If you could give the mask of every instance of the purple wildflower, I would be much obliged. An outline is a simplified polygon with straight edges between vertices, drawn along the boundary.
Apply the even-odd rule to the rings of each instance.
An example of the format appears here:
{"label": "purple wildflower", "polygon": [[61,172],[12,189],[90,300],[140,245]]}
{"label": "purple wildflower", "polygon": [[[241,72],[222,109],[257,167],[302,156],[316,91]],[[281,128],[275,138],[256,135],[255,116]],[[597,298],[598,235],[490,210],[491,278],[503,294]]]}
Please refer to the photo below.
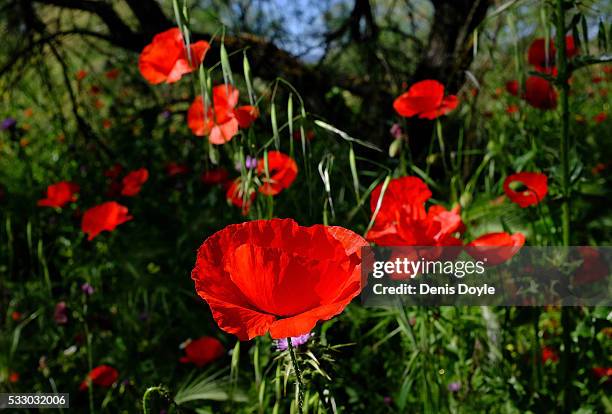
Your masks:
{"label": "purple wildflower", "polygon": [[[311,332],[306,334],[295,337],[291,337],[292,344],[294,347],[298,347],[306,343],[313,335]],[[283,338],[276,341],[276,347],[278,351],[283,351],[288,349],[288,343],[287,338]]]}
{"label": "purple wildflower", "polygon": [[399,139],[403,137],[403,133],[402,129],[399,124],[395,123],[394,123],[390,129],[390,133],[395,139]]}
{"label": "purple wildflower", "polygon": [[17,122],[16,119],[15,119],[11,117],[8,117],[4,119],[0,125],[0,130],[7,130],[11,129],[15,127]]}
{"label": "purple wildflower", "polygon": [[81,285],[81,288],[82,292],[88,296],[91,296],[94,292],[95,291],[92,285],[88,283],[85,283]]}
{"label": "purple wildflower", "polygon": [[162,118],[167,120],[168,119],[171,117],[172,113],[168,110],[167,109],[162,112],[161,113]]}
{"label": "purple wildflower", "polygon": [[[248,171],[249,170],[257,168],[257,163],[258,165],[257,159],[248,155],[247,154],[245,161],[245,167]],[[241,166],[240,162],[235,163],[235,168],[238,172],[239,171],[241,170]]]}
{"label": "purple wildflower", "polygon": [[461,383],[458,381],[454,382],[449,383],[447,387],[450,392],[458,392],[461,388]]}

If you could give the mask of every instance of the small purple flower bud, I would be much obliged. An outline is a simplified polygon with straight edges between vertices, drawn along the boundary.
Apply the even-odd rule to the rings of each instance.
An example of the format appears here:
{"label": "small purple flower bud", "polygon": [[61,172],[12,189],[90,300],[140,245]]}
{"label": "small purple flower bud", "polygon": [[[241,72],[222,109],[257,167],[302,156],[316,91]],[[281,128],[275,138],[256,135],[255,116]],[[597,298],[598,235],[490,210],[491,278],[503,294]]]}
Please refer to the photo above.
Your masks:
{"label": "small purple flower bud", "polygon": [[166,108],[161,114],[162,118],[167,120],[168,119],[171,117],[172,113],[168,110]]}
{"label": "small purple flower bud", "polygon": [[11,129],[15,127],[17,122],[16,119],[15,119],[11,117],[8,117],[4,119],[0,125],[0,130],[7,130]]}
{"label": "small purple flower bud", "polygon": [[393,402],[393,398],[389,396],[385,396],[383,399],[383,402],[387,405],[391,405]]}
{"label": "small purple flower bud", "polygon": [[390,129],[390,133],[395,139],[399,139],[403,137],[403,133],[402,129],[399,124],[396,123],[392,125],[392,126]]}
{"label": "small purple flower bud", "polygon": [[94,292],[95,291],[92,285],[88,283],[85,283],[81,285],[81,288],[82,292],[88,296],[91,296]]}
{"label": "small purple flower bud", "polygon": [[447,387],[450,392],[458,392],[461,388],[461,383],[458,381],[454,382],[449,383]]}
{"label": "small purple flower bud", "polygon": [[[257,166],[258,162],[256,158],[249,155],[247,155],[245,161],[245,167],[248,171],[249,170],[257,168]],[[235,163],[235,168],[238,172],[239,171],[241,170],[241,166],[240,162]]]}
{"label": "small purple flower bud", "polygon": [[[298,347],[306,343],[313,335],[311,332],[306,334],[291,338],[292,344],[294,347]],[[287,338],[283,338],[276,341],[276,347],[278,351],[283,351],[288,349],[288,343]]]}

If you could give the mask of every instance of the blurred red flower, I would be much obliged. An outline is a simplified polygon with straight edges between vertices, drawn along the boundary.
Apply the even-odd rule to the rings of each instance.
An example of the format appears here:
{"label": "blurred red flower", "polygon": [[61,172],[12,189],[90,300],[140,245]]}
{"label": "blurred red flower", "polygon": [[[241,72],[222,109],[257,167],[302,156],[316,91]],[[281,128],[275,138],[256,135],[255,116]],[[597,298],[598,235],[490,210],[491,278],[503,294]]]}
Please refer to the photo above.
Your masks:
{"label": "blurred red flower", "polygon": [[225,354],[225,348],[219,340],[213,337],[207,337],[205,336],[189,342],[185,348],[185,356],[181,357],[179,361],[182,363],[192,363],[199,367],[207,365]]}
{"label": "blurred red flower", "polygon": [[123,178],[122,183],[122,187],[121,194],[125,196],[134,196],[138,194],[141,190],[143,184],[148,180],[149,176],[148,170],[145,168],[141,168],[130,172]]}
{"label": "blurred red flower", "polygon": [[600,112],[593,117],[593,120],[598,124],[602,123],[603,122],[607,119],[607,114],[604,112]]}
{"label": "blurred red flower", "polygon": [[[268,151],[268,165],[269,179],[264,175],[262,178],[263,184],[259,187],[258,191],[263,194],[268,195],[276,195],[284,189],[289,188],[297,176],[298,168],[294,159],[289,156],[278,151]],[[263,158],[258,160],[257,169],[259,174],[265,174],[265,162]]]}
{"label": "blurred red flower", "polygon": [[104,172],[104,176],[110,178],[110,179],[114,179],[118,178],[121,173],[123,169],[122,165],[118,163],[117,163],[105,171]]}
{"label": "blurred red flower", "polygon": [[[553,40],[549,40],[548,51],[546,47],[546,43],[544,38],[536,38],[531,44],[528,51],[528,61],[531,65],[535,66],[536,70],[543,72],[550,72],[555,65],[556,49]],[[565,41],[567,59],[570,59],[577,55],[579,51],[575,46],[573,36],[566,36]]]}
{"label": "blurred red flower", "polygon": [[191,72],[200,65],[210,47],[208,42],[204,41],[198,41],[190,45],[191,64],[190,65],[188,53],[185,47],[182,34],[179,28],[173,28],[155,35],[151,43],[144,48],[139,57],[139,69],[143,77],[151,84],[158,84],[163,82],[170,83],[177,82],[184,75]]}
{"label": "blurred red flower", "polygon": [[[305,131],[305,140],[308,141],[312,141],[315,137],[315,132],[312,130],[309,130]],[[293,132],[293,139],[297,141],[301,141],[302,135],[301,137],[301,132],[299,129]]]}
{"label": "blurred red flower", "polygon": [[165,169],[167,175],[171,177],[188,173],[189,171],[190,170],[188,166],[174,162],[170,162],[166,164]]}
{"label": "blurred red flower", "polygon": [[213,317],[221,329],[236,336],[241,340],[248,340],[269,332],[273,339],[299,336],[310,332],[319,320],[327,320],[340,313],[361,290],[361,248],[368,243],[360,236],[344,228],[319,225],[304,228],[291,219],[273,219],[252,221],[228,226],[207,239],[199,249],[192,275],[197,293],[209,304]]}
{"label": "blurred red flower", "polygon": [[510,105],[506,108],[506,112],[509,114],[513,114],[518,112],[519,111],[519,107],[516,105]]}
{"label": "blurred red flower", "polygon": [[231,140],[238,132],[238,128],[248,128],[251,124],[259,115],[257,107],[249,105],[236,108],[239,98],[239,91],[231,85],[226,85],[218,85],[213,88],[213,105],[209,105],[205,112],[202,96],[196,97],[188,110],[187,119],[189,127],[195,136],[208,136],[211,143],[216,144],[223,144]]}
{"label": "blurred red flower", "polygon": [[596,282],[604,278],[609,275],[610,271],[608,264],[606,260],[597,249],[589,246],[579,246],[577,249],[582,259],[582,263],[575,273],[573,279],[573,284],[577,286]]}
{"label": "blurred red flower", "polygon": [[20,377],[19,373],[12,371],[10,374],[8,379],[10,383],[16,383],[19,381]]}
{"label": "blurred red flower", "polygon": [[119,225],[132,219],[132,216],[129,216],[127,207],[123,206],[116,202],[111,201],[93,207],[89,209],[83,214],[81,226],[83,232],[88,234],[88,240],[91,240],[103,231],[112,231]]}
{"label": "blurred red flower", "polygon": [[22,314],[21,313],[17,311],[13,311],[11,314],[11,317],[13,321],[18,321],[22,318]]}
{"label": "blurred red flower", "polygon": [[200,178],[203,183],[207,185],[223,184],[228,180],[229,172],[224,168],[220,167],[220,168],[211,169],[203,172]]}
{"label": "blurred red flower", "polygon": [[518,96],[519,92],[519,85],[517,80],[513,80],[506,82],[506,85],[505,85],[507,92],[514,96]]}
{"label": "blurred red flower", "polygon": [[119,375],[118,371],[114,368],[108,365],[100,365],[91,370],[87,375],[86,379],[81,382],[79,389],[81,391],[88,389],[90,383],[104,388],[108,388],[112,386],[118,379]]}
{"label": "blurred red flower", "polygon": [[[461,241],[454,235],[463,232],[465,228],[461,219],[459,205],[449,211],[439,205],[432,206],[426,212],[425,204],[432,194],[427,185],[418,177],[408,176],[391,180],[383,196],[381,204],[373,226],[366,235],[367,240],[382,246],[450,246],[461,245]],[[383,185],[378,185],[371,194],[370,204],[372,215],[376,211]]]}
{"label": "blurred red flower", "polygon": [[416,83],[411,86],[408,91],[396,98],[393,104],[394,108],[398,114],[404,117],[411,117],[417,115],[421,118],[429,119],[431,120],[450,112],[456,108],[459,102],[455,95],[450,95],[444,98],[444,85],[435,80],[425,80]]}
{"label": "blurred red flower", "polygon": [[231,183],[227,189],[226,193],[226,197],[229,202],[233,205],[240,208],[243,215],[247,215],[250,209],[250,207],[255,198],[255,192],[249,191],[248,197],[244,197],[244,190],[241,184],[241,180],[238,178]]}
{"label": "blurred red flower", "polygon": [[557,94],[554,88],[550,82],[538,76],[531,76],[526,79],[525,86],[524,99],[533,107],[544,110],[554,109],[557,105]]}
{"label": "blurred red flower", "polygon": [[548,361],[555,363],[559,361],[559,357],[555,350],[550,347],[546,346],[541,349],[541,359],[543,364],[544,364]]}
{"label": "blurred red flower", "polygon": [[84,70],[80,70],[76,72],[75,77],[78,80],[76,81],[80,81],[84,79],[88,74],[88,72]]}
{"label": "blurred red flower", "polygon": [[54,321],[59,325],[64,325],[68,323],[68,309],[66,303],[67,302],[62,301],[57,303],[54,309]]}
{"label": "blurred red flower", "polygon": [[71,182],[63,181],[48,186],[46,191],[47,197],[38,201],[36,205],[41,206],[59,208],[63,207],[67,203],[76,201],[77,197],[76,195],[80,189],[78,185]]}
{"label": "blurred red flower", "polygon": [[[522,208],[535,205],[542,201],[548,192],[547,179],[546,175],[541,173],[527,172],[523,172],[509,175],[503,183],[503,188],[505,193],[511,201],[517,204]],[[522,188],[514,189],[510,187],[514,184],[512,183],[519,183]]]}
{"label": "blurred red flower", "polygon": [[612,380],[612,367],[592,367],[592,372],[595,377],[599,379],[602,379],[607,377],[607,381],[605,382],[611,382]]}
{"label": "blurred red flower", "polygon": [[525,236],[521,233],[515,233],[511,235],[505,232],[499,232],[495,233],[489,233],[479,237],[467,244],[465,251],[476,260],[484,261],[489,265],[497,265],[505,262],[515,255],[525,243]]}
{"label": "blurred red flower", "polygon": [[108,79],[112,80],[117,79],[120,73],[119,69],[115,68],[114,68],[105,72],[105,77]]}

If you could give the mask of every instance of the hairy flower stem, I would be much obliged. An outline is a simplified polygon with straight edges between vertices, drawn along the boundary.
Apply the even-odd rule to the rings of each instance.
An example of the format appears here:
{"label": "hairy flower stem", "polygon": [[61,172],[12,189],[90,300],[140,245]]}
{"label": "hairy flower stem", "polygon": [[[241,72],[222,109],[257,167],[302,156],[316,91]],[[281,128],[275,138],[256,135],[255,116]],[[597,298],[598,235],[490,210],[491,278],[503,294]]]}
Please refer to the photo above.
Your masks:
{"label": "hairy flower stem", "polygon": [[[571,73],[568,67],[565,40],[565,0],[556,0],[556,41],[558,74],[556,84],[560,90],[561,106],[561,141],[560,145],[561,167],[562,213],[562,246],[569,246],[571,241],[570,225],[571,215],[570,199],[571,195],[569,160],[570,143],[569,130],[569,80]],[[571,386],[573,379],[570,363],[572,358],[571,347],[571,337],[572,323],[570,309],[564,306],[561,311],[562,337],[564,349],[561,358],[560,377],[562,381],[563,409],[567,412],[572,412],[572,395]]]}
{"label": "hairy flower stem", "polygon": [[296,377],[297,384],[298,390],[298,410],[299,414],[303,414],[304,394],[304,388],[302,380],[301,371],[297,359],[295,349],[292,343],[291,337],[288,337],[287,340],[289,351],[294,369]]}
{"label": "hairy flower stem", "polygon": [[172,401],[170,397],[169,392],[167,388],[163,386],[156,386],[152,387],[149,387],[145,392],[142,399],[143,413],[146,414],[152,413],[149,407],[149,403],[153,395],[153,394],[157,394],[166,400],[170,402]]}

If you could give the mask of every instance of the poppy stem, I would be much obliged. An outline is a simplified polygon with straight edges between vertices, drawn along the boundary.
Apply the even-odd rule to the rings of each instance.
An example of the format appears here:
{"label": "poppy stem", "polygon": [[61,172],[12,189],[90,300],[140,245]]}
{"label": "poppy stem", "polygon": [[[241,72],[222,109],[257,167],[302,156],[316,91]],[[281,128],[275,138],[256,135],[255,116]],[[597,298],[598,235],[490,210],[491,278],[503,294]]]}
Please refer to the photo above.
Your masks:
{"label": "poppy stem", "polygon": [[299,414],[303,414],[304,394],[304,388],[302,380],[301,371],[297,361],[296,353],[290,337],[287,338],[288,347],[294,369],[296,377],[297,384],[298,390],[298,410]]}
{"label": "poppy stem", "polygon": [[[572,243],[570,230],[571,220],[571,207],[570,203],[571,191],[569,160],[570,145],[569,126],[569,80],[571,73],[567,60],[565,32],[566,34],[565,18],[566,6],[564,0],[557,0],[555,14],[557,60],[558,68],[557,85],[560,89],[561,105],[561,138],[560,149],[562,178],[561,176],[562,204],[562,246],[568,246]],[[573,358],[572,351],[571,331],[573,330],[573,324],[570,309],[562,306],[561,315],[563,350],[561,360],[560,379],[562,379],[562,406],[565,412],[571,412],[573,404],[572,386],[573,378],[573,372],[571,368],[571,363]]]}

